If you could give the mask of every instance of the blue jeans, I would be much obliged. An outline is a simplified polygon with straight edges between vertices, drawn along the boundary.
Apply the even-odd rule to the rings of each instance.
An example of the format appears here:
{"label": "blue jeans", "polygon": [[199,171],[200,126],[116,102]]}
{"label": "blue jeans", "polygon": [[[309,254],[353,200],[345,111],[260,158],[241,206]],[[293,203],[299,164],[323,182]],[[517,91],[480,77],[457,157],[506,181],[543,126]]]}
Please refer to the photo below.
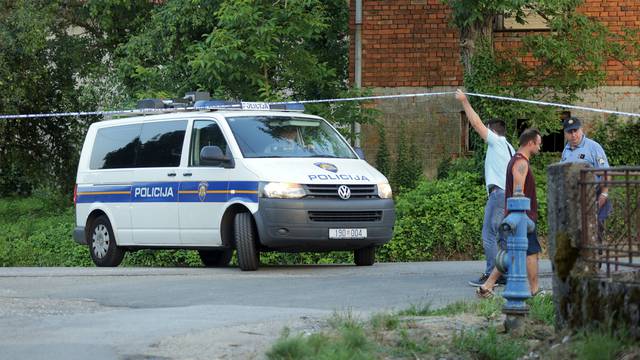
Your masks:
{"label": "blue jeans", "polygon": [[495,259],[498,249],[499,227],[504,217],[505,193],[503,189],[497,188],[491,194],[490,192],[485,208],[484,218],[482,232],[483,246],[486,259],[486,266],[485,273],[490,274],[495,265]]}

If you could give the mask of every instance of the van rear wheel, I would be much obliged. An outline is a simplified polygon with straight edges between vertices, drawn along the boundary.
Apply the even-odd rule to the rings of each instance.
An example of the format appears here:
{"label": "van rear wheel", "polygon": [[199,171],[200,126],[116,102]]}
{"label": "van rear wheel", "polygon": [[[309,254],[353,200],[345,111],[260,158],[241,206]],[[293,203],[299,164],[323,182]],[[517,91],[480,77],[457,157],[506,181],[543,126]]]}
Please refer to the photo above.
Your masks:
{"label": "van rear wheel", "polygon": [[365,248],[354,250],[354,263],[358,266],[370,266],[374,264],[375,260],[375,246],[370,246]]}
{"label": "van rear wheel", "polygon": [[259,251],[256,244],[256,233],[251,214],[247,212],[243,212],[235,214],[234,223],[234,235],[238,258],[238,263],[241,270],[246,271],[253,271],[257,270],[259,263]]}
{"label": "van rear wheel", "polygon": [[96,266],[103,267],[116,267],[121,263],[125,255],[125,250],[117,246],[113,230],[109,220],[106,216],[103,215],[96,218],[91,224],[88,241],[88,245],[91,257]]}
{"label": "van rear wheel", "polygon": [[232,257],[233,249],[221,249],[219,250],[198,250],[199,255],[202,262],[206,267],[224,267],[228,265]]}

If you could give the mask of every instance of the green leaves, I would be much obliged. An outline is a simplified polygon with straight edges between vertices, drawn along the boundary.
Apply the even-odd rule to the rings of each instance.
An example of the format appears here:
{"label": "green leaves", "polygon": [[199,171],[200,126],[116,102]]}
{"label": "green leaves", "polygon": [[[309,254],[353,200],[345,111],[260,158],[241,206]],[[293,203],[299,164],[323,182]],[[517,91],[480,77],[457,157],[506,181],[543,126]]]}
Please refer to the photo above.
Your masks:
{"label": "green leaves", "polygon": [[336,72],[326,65],[312,47],[313,41],[320,39],[329,27],[329,18],[321,1],[297,1],[277,2],[250,0],[241,1],[223,1],[215,15],[218,20],[215,28],[203,37],[204,41],[196,43],[189,49],[189,64],[199,86],[212,89],[222,89],[227,96],[249,100],[279,100],[294,95],[306,95],[304,90],[312,84],[321,88],[335,83]]}

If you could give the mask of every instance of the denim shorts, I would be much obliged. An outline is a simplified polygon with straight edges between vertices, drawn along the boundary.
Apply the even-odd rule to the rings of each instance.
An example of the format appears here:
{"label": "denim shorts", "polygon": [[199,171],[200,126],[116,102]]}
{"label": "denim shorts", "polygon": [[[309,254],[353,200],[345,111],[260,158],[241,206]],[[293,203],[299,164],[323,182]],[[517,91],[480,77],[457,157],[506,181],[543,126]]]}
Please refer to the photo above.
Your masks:
{"label": "denim shorts", "polygon": [[538,240],[537,236],[537,232],[535,230],[531,233],[527,233],[528,242],[528,246],[527,253],[526,251],[527,256],[539,253],[541,252],[541,247]]}
{"label": "denim shorts", "polygon": [[[527,234],[528,243],[528,247],[526,252],[527,256],[539,253],[541,252],[541,247],[537,237],[537,232],[535,231]],[[498,240],[498,244],[499,248],[506,251],[507,249],[507,242],[505,237],[500,236]]]}

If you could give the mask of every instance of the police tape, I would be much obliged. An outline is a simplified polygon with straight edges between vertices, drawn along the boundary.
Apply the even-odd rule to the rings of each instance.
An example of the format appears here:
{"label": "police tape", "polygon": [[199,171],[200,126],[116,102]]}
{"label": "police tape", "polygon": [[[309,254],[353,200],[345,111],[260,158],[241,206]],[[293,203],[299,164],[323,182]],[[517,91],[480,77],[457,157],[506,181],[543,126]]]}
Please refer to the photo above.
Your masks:
{"label": "police tape", "polygon": [[[155,112],[162,113],[169,111],[174,112],[179,111],[212,110],[237,109],[239,105],[221,105],[219,106],[182,107],[167,109],[168,108],[154,109],[156,108],[104,111],[74,112],[48,113],[30,114],[8,114],[0,115],[0,119],[26,119],[56,117],[102,116],[146,114]],[[420,97],[451,95],[456,92],[448,92],[415,93],[405,94],[383,95],[357,97],[293,101],[277,102],[271,102],[265,103],[271,105],[303,104],[326,103],[332,103],[354,101],[362,101]],[[551,106],[566,109],[572,109],[634,117],[640,118],[640,113],[635,113],[573,105],[510,97],[476,93],[464,93],[469,96],[488,98],[499,100],[526,103],[545,106]]]}

